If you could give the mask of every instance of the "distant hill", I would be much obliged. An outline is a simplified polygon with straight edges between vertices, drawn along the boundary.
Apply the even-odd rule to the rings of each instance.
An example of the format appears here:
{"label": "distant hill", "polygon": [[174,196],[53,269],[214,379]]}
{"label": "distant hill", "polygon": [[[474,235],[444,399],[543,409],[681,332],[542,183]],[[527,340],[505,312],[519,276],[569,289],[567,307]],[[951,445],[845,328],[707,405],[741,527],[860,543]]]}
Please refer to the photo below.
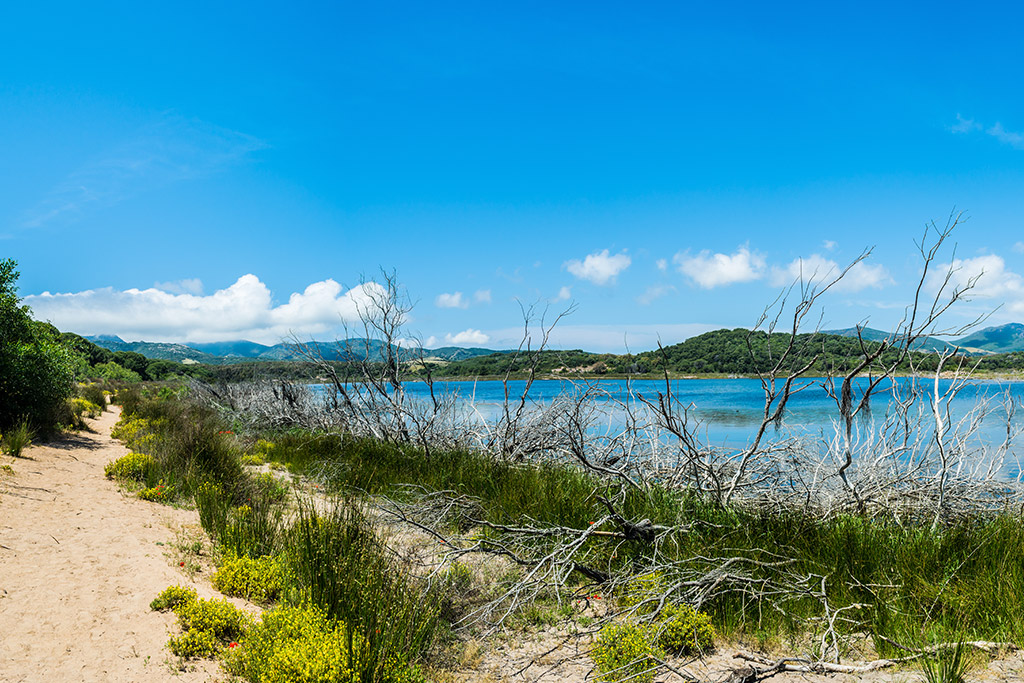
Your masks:
{"label": "distant hill", "polygon": [[[955,345],[934,337],[923,337],[912,345],[912,350],[933,351],[951,350]],[[867,327],[861,328],[860,333],[865,341],[881,342],[890,337],[891,333]],[[856,327],[833,330],[826,330],[821,333],[848,337],[857,338],[858,331]],[[960,345],[963,350],[969,350]]]}
{"label": "distant hill", "polygon": [[[95,344],[112,351],[128,351],[138,353],[155,360],[168,360],[180,362],[186,359],[205,364],[218,365],[257,360],[266,361],[283,361],[300,359],[291,344],[278,344],[270,346],[244,340],[219,342],[181,344],[157,342],[127,342],[114,335],[98,335],[85,338]],[[314,341],[310,343],[318,347],[325,360],[341,361],[369,359],[378,360],[386,356],[386,348],[381,341],[354,338],[339,342]],[[450,347],[427,349],[394,347],[394,353],[404,360],[422,357],[445,361],[458,361],[502,352],[489,349]]]}
{"label": "distant hill", "polygon": [[1009,323],[1003,325],[986,328],[957,340],[956,343],[965,348],[976,348],[992,353],[1006,353],[1024,351],[1024,324],[1018,323]]}

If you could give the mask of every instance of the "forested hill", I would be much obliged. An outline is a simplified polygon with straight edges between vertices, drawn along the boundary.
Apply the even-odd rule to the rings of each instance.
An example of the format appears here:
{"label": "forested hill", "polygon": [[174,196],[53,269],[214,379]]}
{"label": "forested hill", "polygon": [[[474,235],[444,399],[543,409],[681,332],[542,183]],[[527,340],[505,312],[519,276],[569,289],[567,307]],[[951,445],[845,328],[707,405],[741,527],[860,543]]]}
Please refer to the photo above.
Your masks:
{"label": "forested hill", "polygon": [[[535,362],[530,356],[510,354],[484,356],[450,363],[432,369],[434,376],[447,377],[489,376],[527,372],[536,361],[536,370],[543,373],[630,374],[663,373],[666,369],[672,374],[730,374],[745,375],[771,371],[790,345],[792,349],[780,372],[786,372],[812,363],[810,372],[817,373],[832,371],[842,372],[853,367],[862,356],[861,342],[855,338],[825,333],[802,334],[792,339],[788,334],[778,333],[771,335],[739,328],[712,331],[674,345],[633,355],[597,354],[576,350],[542,352]],[[921,370],[935,369],[937,355],[929,352],[913,351],[911,357],[915,367]],[[889,349],[879,360],[879,364],[890,364],[896,360],[899,351]],[[865,342],[865,348],[871,351],[879,347],[878,342]],[[910,363],[905,361],[900,369],[910,370]]]}

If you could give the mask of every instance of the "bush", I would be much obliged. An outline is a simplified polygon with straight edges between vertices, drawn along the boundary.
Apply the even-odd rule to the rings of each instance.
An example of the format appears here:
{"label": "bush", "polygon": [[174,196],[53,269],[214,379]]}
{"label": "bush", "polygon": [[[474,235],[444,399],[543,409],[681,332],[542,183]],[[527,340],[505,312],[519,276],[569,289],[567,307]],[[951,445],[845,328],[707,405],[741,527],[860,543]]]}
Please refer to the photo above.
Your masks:
{"label": "bush", "polygon": [[168,503],[172,501],[174,497],[174,487],[171,485],[165,485],[162,480],[158,484],[152,487],[145,488],[137,494],[140,499],[152,502]]}
{"label": "bush", "polygon": [[33,436],[33,432],[28,423],[27,419],[23,419],[12,427],[7,430],[0,441],[4,452],[14,457],[20,457],[23,450],[31,445]]}
{"label": "bush", "polygon": [[668,604],[662,611],[660,618],[663,620],[659,629],[658,642],[663,649],[677,655],[702,655],[712,649],[716,633],[709,615],[696,610],[689,605]]}
{"label": "bush", "polygon": [[649,628],[635,623],[614,623],[606,626],[601,630],[592,652],[592,657],[600,676],[595,680],[602,681],[618,681],[627,679],[641,683],[649,683],[653,680],[657,665],[654,657],[661,657],[662,653],[651,641]]}
{"label": "bush", "polygon": [[162,591],[150,604],[150,608],[156,611],[174,610],[180,605],[189,602],[195,602],[197,599],[197,594],[194,589],[181,586],[171,586]]}
{"label": "bush", "polygon": [[185,658],[213,658],[224,648],[222,644],[210,631],[188,631],[180,636],[171,638],[167,644],[173,654]]}
{"label": "bush", "polygon": [[236,640],[243,634],[250,622],[249,616],[224,599],[215,599],[186,601],[178,604],[174,609],[183,631],[202,631],[211,633],[216,638],[225,643]]}
{"label": "bush", "polygon": [[78,387],[78,393],[81,398],[93,404],[99,408],[100,412],[104,411],[107,404],[107,396],[102,386],[98,384],[85,384]]}
{"label": "bush", "polygon": [[123,481],[131,481],[144,482],[148,474],[156,468],[157,464],[152,456],[141,453],[130,453],[107,464],[103,470],[107,478]]}
{"label": "bush", "polygon": [[97,404],[84,398],[71,398],[70,404],[73,411],[79,416],[83,415],[93,419],[97,418],[104,410]]}
{"label": "bush", "polygon": [[318,610],[312,608],[282,607],[264,614],[261,622],[254,624],[242,642],[242,646],[227,654],[225,665],[229,672],[255,682],[266,683],[358,683],[361,679],[360,655],[365,645],[358,633],[351,632],[344,623],[332,623]]}
{"label": "bush", "polygon": [[221,565],[213,577],[213,584],[216,589],[228,595],[245,598],[254,602],[267,603],[277,599],[282,589],[282,573],[275,559],[269,555],[256,559],[244,556],[230,556]]}

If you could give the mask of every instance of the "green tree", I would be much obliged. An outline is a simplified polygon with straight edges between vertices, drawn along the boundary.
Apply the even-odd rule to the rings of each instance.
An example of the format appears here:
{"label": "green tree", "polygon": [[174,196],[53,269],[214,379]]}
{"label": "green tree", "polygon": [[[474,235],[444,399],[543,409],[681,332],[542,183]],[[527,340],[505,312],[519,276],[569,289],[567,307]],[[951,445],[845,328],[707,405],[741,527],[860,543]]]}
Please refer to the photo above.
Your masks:
{"label": "green tree", "polygon": [[75,360],[74,354],[60,343],[55,328],[48,324],[40,324],[32,320],[29,308],[21,303],[17,295],[16,281],[19,275],[14,259],[1,259],[0,264],[0,431],[6,430],[23,418],[27,418],[35,428],[45,432],[54,426],[61,404],[72,394]]}

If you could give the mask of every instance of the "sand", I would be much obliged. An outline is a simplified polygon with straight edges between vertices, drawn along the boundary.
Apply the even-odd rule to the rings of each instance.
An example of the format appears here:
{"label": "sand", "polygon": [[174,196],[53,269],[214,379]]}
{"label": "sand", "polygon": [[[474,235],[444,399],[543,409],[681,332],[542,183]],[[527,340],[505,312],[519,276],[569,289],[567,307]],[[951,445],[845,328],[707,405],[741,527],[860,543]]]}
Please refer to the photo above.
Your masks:
{"label": "sand", "polygon": [[[14,473],[0,473],[0,681],[206,681],[217,677],[217,665],[212,662],[189,663],[183,671],[165,646],[169,636],[178,633],[173,614],[151,612],[149,602],[170,584],[193,585],[193,579],[180,567],[175,544],[181,530],[197,523],[196,513],[147,502],[122,494],[115,483],[104,478],[103,466],[128,450],[108,436],[119,415],[115,406],[91,424],[95,433],[83,432],[25,450],[23,458],[2,457],[2,464],[10,465]],[[194,585],[203,597],[214,594],[200,574]]]}

